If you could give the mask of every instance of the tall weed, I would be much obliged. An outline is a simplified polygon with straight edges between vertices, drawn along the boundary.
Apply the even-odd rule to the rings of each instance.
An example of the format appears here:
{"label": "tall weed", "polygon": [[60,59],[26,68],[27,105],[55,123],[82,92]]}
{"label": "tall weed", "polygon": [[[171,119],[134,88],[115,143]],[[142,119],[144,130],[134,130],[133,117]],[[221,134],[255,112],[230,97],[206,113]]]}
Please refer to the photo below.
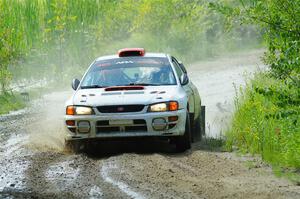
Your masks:
{"label": "tall weed", "polygon": [[261,154],[263,159],[277,166],[297,168],[298,170],[300,167],[300,93],[298,88],[286,80],[278,80],[266,73],[257,74],[253,80],[248,83],[245,90],[241,90],[240,94],[236,99],[236,108],[232,123],[232,127],[227,133],[227,148],[231,150],[233,146],[237,146],[241,151],[256,154]]}

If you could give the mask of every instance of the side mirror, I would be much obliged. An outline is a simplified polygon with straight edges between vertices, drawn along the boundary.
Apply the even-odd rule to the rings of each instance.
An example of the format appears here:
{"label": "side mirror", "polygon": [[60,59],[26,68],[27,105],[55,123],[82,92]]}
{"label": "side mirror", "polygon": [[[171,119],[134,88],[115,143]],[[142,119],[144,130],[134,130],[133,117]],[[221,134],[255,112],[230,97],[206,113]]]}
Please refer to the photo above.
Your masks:
{"label": "side mirror", "polygon": [[72,88],[75,90],[77,90],[78,87],[80,83],[81,82],[77,79],[73,79],[72,82]]}
{"label": "side mirror", "polygon": [[189,83],[189,79],[186,73],[182,74],[182,76],[180,77],[180,81],[181,85],[187,85]]}

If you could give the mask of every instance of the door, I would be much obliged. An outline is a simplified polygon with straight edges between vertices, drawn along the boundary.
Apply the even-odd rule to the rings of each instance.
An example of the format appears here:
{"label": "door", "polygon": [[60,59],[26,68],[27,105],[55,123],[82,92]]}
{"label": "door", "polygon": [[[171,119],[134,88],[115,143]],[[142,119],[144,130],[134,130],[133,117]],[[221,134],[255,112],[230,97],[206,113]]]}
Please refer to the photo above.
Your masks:
{"label": "door", "polygon": [[[195,105],[194,98],[194,94],[192,86],[193,86],[191,82],[189,80],[187,84],[182,86],[183,88],[186,92],[188,96],[189,105],[189,109],[190,113],[194,113],[195,108],[194,105]],[[179,79],[181,78],[183,74],[186,74],[187,76],[187,73],[184,73],[184,71],[181,67],[177,60],[173,57],[172,58],[172,62],[175,68],[175,70]]]}

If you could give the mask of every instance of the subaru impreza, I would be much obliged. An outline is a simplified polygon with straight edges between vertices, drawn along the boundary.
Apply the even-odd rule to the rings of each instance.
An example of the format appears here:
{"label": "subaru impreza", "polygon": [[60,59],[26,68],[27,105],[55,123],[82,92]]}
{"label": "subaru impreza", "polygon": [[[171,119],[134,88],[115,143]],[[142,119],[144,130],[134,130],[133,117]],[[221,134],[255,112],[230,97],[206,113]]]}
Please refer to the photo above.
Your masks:
{"label": "subaru impreza", "polygon": [[102,140],[134,137],[166,139],[175,144],[177,150],[182,151],[191,148],[191,142],[201,139],[205,131],[205,107],[201,105],[201,99],[197,89],[189,78],[185,66],[173,56],[161,53],[148,53],[142,48],[129,48],[119,50],[116,55],[105,56],[97,58],[89,67],[81,80],[75,79],[72,82],[72,87],[75,91],[72,96],[66,103],[66,113],[65,117],[66,135],[66,142],[69,146],[74,142],[82,142],[85,140]]}

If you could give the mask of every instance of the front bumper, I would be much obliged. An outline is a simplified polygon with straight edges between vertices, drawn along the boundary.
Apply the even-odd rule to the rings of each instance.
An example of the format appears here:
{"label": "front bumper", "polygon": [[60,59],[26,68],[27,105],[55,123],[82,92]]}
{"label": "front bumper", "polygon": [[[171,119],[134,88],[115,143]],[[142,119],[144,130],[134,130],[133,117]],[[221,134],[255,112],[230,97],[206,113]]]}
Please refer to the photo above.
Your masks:
{"label": "front bumper", "polygon": [[[182,110],[167,112],[158,112],[128,113],[105,114],[89,115],[66,115],[65,118],[66,121],[70,120],[75,122],[75,126],[68,126],[66,123],[66,139],[68,140],[85,139],[98,138],[139,137],[146,137],[150,136],[155,137],[178,136],[183,135],[185,131],[186,113],[186,109],[180,109]],[[166,122],[167,128],[163,130],[155,130],[153,127],[153,120],[158,118],[163,118]],[[79,121],[84,121],[89,122],[90,126],[89,132],[85,133],[80,133],[78,127]],[[101,125],[98,124],[104,121],[109,121],[106,127],[112,127],[111,129],[120,129],[118,130],[101,132]],[[137,124],[129,124],[128,121],[145,121],[145,129],[138,130],[133,126],[141,126]],[[177,116],[179,120],[175,121],[169,122],[169,117],[173,116]]]}

